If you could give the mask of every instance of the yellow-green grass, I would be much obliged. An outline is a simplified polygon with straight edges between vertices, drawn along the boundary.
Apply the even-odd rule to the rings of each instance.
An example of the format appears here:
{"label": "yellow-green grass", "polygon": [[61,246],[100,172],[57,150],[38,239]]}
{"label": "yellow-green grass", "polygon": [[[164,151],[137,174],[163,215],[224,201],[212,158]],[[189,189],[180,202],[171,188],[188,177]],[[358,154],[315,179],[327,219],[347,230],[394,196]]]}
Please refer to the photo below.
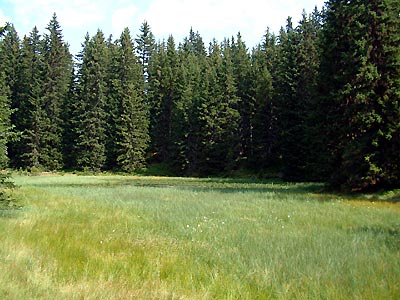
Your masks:
{"label": "yellow-green grass", "polygon": [[[400,299],[400,206],[398,202],[373,201],[364,195],[350,200],[343,196],[321,193],[319,184],[294,184],[222,179],[206,179],[112,176],[50,176],[18,176],[14,179],[19,187],[14,196],[23,207],[19,210],[0,212],[0,299],[264,299]],[[395,193],[383,199],[397,197]]]}

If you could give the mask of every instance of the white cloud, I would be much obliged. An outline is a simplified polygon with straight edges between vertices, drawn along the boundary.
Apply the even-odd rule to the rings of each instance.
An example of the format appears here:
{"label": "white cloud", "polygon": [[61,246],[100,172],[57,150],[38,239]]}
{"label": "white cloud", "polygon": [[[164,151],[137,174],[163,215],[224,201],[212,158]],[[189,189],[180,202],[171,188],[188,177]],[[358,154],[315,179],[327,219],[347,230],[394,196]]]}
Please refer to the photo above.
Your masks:
{"label": "white cloud", "polygon": [[300,20],[303,7],[310,13],[316,4],[321,7],[325,0],[305,0],[301,1],[291,0],[272,1],[260,0],[205,0],[201,1],[195,0],[155,0],[144,15],[144,19],[146,19],[152,27],[154,34],[157,36],[167,37],[170,33],[180,41],[182,37],[186,36],[191,26],[202,35],[205,41],[208,42],[214,37],[220,41],[225,37],[235,36],[240,31],[244,39],[248,42],[248,46],[254,46],[261,38],[268,27],[273,31],[278,33],[280,27],[285,25],[286,20],[288,16],[292,16],[294,21]]}
{"label": "white cloud", "polygon": [[82,0],[59,1],[55,0],[32,0],[28,1],[22,0],[8,0],[14,5],[14,22],[22,26],[25,31],[30,30],[34,26],[38,26],[39,30],[43,30],[48,23],[53,13],[57,14],[58,18],[62,25],[71,28],[81,28],[96,23],[100,24],[104,19],[108,12],[104,7],[104,1]]}
{"label": "white cloud", "polygon": [[[187,36],[191,27],[200,33],[206,44],[213,38],[221,41],[226,37],[234,36],[240,31],[249,48],[258,43],[268,27],[273,31],[278,33],[280,26],[285,26],[287,16],[292,16],[294,23],[300,19],[303,7],[311,13],[316,3],[320,8],[325,0],[201,0],[136,0],[69,0],[65,1],[53,0],[2,0],[5,5],[2,9],[14,25],[21,36],[30,32],[34,26],[37,26],[41,34],[45,33],[45,29],[55,11],[64,33],[65,40],[71,43],[72,52],[75,53],[80,50],[80,46],[87,31],[91,35],[95,34],[97,29],[102,29],[106,36],[111,33],[117,38],[125,27],[132,28],[132,36],[136,35],[141,24],[144,20],[148,21],[156,38],[160,39],[167,38],[170,33],[175,37],[177,43]],[[0,12],[0,19],[5,15]]]}
{"label": "white cloud", "polygon": [[4,25],[6,23],[11,21],[11,19],[3,13],[3,12],[0,8],[0,26]]}
{"label": "white cloud", "polygon": [[113,33],[116,37],[120,35],[124,29],[126,27],[127,27],[136,21],[134,18],[138,10],[136,6],[132,4],[117,10],[113,13],[111,18]]}

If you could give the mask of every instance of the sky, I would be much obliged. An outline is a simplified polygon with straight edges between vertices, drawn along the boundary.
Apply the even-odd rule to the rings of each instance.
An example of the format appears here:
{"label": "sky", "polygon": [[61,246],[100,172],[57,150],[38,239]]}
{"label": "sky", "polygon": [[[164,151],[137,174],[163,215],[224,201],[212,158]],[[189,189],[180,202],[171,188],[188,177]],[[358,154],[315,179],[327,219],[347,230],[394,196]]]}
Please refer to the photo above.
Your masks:
{"label": "sky", "polygon": [[315,6],[321,9],[325,0],[0,0],[0,26],[7,22],[13,23],[20,37],[28,35],[36,25],[40,33],[44,34],[47,25],[52,17],[53,13],[56,13],[64,36],[64,40],[70,44],[70,49],[73,54],[77,54],[81,50],[81,45],[87,32],[92,37],[100,28],[106,36],[113,35],[114,39],[118,38],[125,27],[129,28],[134,38],[139,32],[139,28],[145,19],[148,23],[157,40],[167,39],[169,35],[173,35],[177,44],[187,36],[191,27],[196,32],[200,33],[206,45],[214,38],[220,42],[227,37],[236,36],[239,31],[248,48],[251,48],[258,44],[268,28],[273,32],[278,33],[281,26],[285,26],[287,17],[291,16],[295,25],[301,18],[303,8],[308,13],[312,12]]}

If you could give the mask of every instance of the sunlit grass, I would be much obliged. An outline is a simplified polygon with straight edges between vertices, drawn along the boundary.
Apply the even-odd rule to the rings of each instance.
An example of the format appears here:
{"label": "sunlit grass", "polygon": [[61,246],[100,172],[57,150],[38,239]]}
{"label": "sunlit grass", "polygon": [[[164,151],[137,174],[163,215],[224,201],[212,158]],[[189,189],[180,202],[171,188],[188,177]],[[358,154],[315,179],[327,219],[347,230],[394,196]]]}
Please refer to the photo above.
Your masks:
{"label": "sunlit grass", "polygon": [[19,187],[15,195],[23,206],[21,210],[0,217],[0,299],[294,299],[400,299],[400,208],[398,203],[372,202],[369,196],[351,200],[341,196],[321,193],[322,186],[315,184],[289,184],[246,180],[107,176],[42,176],[32,177],[23,176],[15,178]]}

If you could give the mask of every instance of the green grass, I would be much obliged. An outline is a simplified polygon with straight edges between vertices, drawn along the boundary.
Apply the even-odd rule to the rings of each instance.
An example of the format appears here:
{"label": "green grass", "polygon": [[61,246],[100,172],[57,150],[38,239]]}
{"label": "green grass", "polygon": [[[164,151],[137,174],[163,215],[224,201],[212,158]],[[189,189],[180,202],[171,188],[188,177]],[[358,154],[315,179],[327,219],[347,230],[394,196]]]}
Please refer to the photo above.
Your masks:
{"label": "green grass", "polygon": [[14,195],[23,206],[21,210],[2,212],[0,218],[0,299],[217,299],[400,299],[400,210],[397,192],[378,195],[359,195],[355,197],[322,193],[322,186],[317,184],[293,184],[246,180],[111,176],[18,176],[16,182],[19,188]]}

